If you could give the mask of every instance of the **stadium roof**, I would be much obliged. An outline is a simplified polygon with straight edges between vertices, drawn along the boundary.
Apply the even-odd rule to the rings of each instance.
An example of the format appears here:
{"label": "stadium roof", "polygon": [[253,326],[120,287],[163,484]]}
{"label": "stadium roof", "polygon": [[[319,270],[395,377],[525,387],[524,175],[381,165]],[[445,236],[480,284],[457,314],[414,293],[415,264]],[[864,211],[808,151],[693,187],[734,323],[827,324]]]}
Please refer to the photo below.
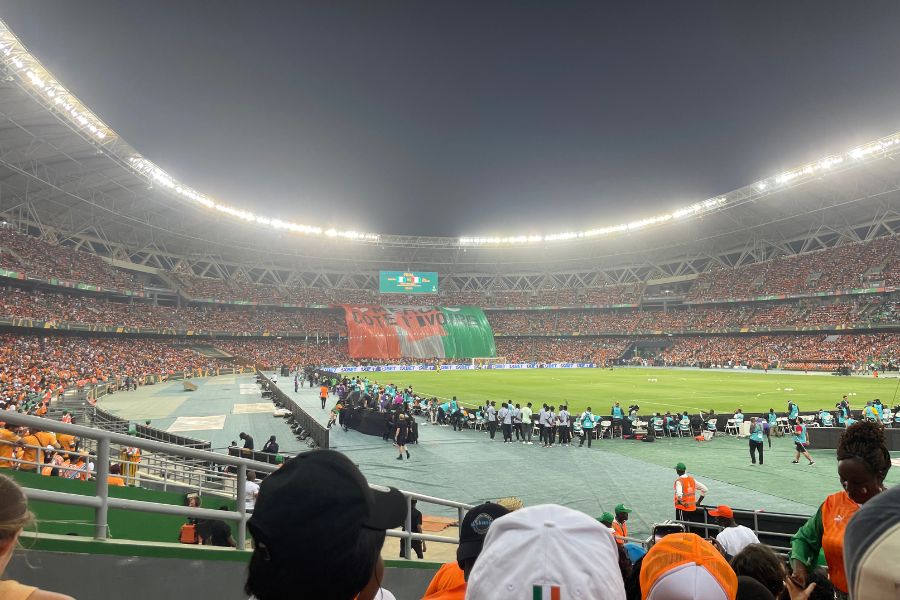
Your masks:
{"label": "stadium roof", "polygon": [[713,265],[731,266],[862,239],[896,234],[900,203],[900,133],[819,160],[663,215],[637,215],[630,224],[589,224],[580,232],[548,232],[540,236],[471,237],[449,238],[329,230],[253,215],[253,199],[214,200],[174,179],[133,148],[41,66],[6,26],[0,21],[0,211],[9,220],[49,239],[71,244],[119,259],[167,268],[187,265],[195,272],[206,272],[196,265],[238,266],[262,275],[256,279],[284,282],[301,273],[333,272],[363,274],[382,269],[434,270],[448,275],[493,276],[520,273],[596,274],[579,282],[584,286],[689,276]]}

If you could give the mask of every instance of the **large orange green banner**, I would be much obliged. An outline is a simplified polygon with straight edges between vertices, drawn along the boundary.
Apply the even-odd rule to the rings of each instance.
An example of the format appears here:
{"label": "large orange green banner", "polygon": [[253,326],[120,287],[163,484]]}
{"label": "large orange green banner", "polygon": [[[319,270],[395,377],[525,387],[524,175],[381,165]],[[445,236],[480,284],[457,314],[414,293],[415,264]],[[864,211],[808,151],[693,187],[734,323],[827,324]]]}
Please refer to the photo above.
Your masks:
{"label": "large orange green banner", "polygon": [[492,330],[483,311],[479,308],[470,306],[456,307],[396,307],[373,305],[343,305],[348,331],[349,353],[352,358],[405,359],[495,357],[496,349]]}

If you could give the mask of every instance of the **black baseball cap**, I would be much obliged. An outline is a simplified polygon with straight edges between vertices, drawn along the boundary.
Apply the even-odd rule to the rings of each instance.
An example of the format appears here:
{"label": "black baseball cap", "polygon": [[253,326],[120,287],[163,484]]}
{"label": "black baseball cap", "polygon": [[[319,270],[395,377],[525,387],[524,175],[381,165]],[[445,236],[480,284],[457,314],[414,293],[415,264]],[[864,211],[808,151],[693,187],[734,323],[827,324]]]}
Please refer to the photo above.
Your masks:
{"label": "black baseball cap", "polygon": [[357,466],[343,454],[330,450],[314,450],[296,456],[262,481],[252,517],[248,520],[248,527],[257,545],[261,544],[268,550],[269,558],[274,562],[294,560],[310,552],[317,554],[327,553],[330,548],[342,547],[356,539],[360,528],[386,530],[398,527],[405,522],[407,510],[405,497],[398,489],[369,485]]}
{"label": "black baseball cap", "polygon": [[458,563],[477,557],[481,552],[486,534],[493,521],[509,513],[508,509],[496,503],[489,502],[474,507],[467,512],[460,527],[459,534],[459,544],[457,550],[457,559]]}

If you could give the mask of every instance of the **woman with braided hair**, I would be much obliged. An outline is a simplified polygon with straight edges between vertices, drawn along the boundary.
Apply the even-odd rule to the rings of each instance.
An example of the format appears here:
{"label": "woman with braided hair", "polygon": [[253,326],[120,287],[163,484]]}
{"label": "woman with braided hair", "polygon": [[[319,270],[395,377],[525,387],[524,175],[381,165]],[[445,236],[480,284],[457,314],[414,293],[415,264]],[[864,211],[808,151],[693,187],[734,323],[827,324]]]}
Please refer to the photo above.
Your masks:
{"label": "woman with braided hair", "polygon": [[850,426],[843,433],[837,446],[838,474],[843,490],[827,497],[815,515],[793,535],[790,557],[794,572],[786,584],[796,590],[806,586],[808,572],[814,568],[820,549],[824,550],[829,569],[829,578],[841,597],[846,598],[848,588],[843,559],[844,532],[849,521],[862,505],[884,490],[884,481],[891,464],[890,455],[886,445],[883,429],[880,424],[860,421]]}

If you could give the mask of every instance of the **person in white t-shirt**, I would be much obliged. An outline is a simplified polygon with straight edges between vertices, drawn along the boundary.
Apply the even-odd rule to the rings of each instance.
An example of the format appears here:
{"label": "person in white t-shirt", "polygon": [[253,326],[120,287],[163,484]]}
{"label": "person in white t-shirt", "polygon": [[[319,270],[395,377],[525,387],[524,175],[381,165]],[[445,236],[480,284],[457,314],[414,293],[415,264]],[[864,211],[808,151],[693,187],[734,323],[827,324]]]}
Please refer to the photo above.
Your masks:
{"label": "person in white t-shirt", "polygon": [[247,478],[245,484],[245,508],[246,512],[251,513],[253,512],[259,492],[260,486],[256,479],[255,471],[247,471]]}
{"label": "person in white t-shirt", "polygon": [[732,509],[726,505],[721,505],[709,511],[709,515],[716,518],[716,523],[723,528],[716,537],[716,540],[723,549],[729,559],[742,551],[747,545],[755,543],[760,543],[758,538],[752,530],[742,525],[738,525],[735,521]]}

